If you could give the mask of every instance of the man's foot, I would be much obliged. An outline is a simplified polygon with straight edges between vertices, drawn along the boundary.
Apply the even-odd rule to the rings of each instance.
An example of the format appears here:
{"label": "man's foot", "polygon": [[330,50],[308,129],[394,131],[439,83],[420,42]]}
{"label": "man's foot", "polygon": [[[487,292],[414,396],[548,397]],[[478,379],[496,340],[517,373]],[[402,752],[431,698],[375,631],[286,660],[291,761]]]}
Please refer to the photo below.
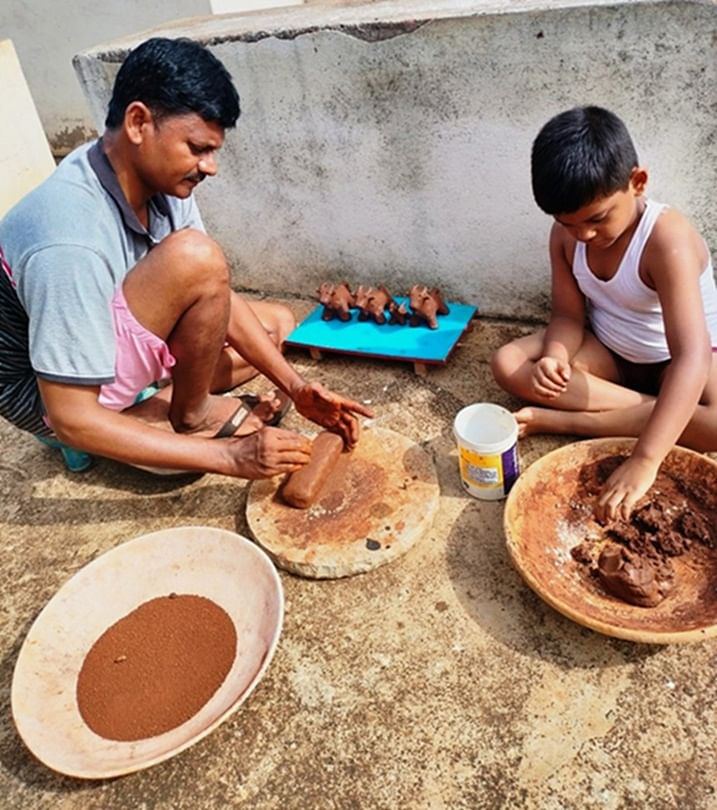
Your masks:
{"label": "man's foot", "polygon": [[245,436],[255,432],[267,426],[277,426],[292,404],[289,397],[281,392],[275,391],[274,393],[266,395],[241,394],[236,397],[229,397],[235,404],[239,403],[232,414],[214,434],[213,438],[224,438],[232,436]]}
{"label": "man's foot", "polygon": [[[287,410],[291,401],[283,392],[276,391],[270,394],[258,395],[244,395],[244,399],[237,397],[210,395],[204,416],[195,424],[187,426],[182,432],[208,437],[247,436],[260,430],[268,425],[277,423],[277,417]],[[155,396],[128,409],[128,413],[156,427],[175,432],[169,418],[169,402],[171,395],[171,386],[166,387]]]}

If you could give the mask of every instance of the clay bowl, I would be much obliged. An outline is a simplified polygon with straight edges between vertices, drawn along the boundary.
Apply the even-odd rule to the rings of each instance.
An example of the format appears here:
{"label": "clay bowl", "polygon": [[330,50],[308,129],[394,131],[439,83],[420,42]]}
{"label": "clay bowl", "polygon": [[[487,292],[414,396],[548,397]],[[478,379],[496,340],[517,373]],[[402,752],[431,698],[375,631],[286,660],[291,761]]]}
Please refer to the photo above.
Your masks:
{"label": "clay bowl", "polygon": [[[116,777],[160,763],[202,739],[240,707],[264,675],[277,646],[283,619],[283,592],[279,578],[267,555],[248,540],[232,532],[210,527],[179,527],[140,536],[117,547],[89,563],[64,584],[35,620],[22,646],[14,671],[11,696],[13,717],[19,734],[32,753],[47,766],[66,775],[89,779]],[[233,621],[237,635],[237,650],[233,664],[220,688],[191,719],[164,734],[131,742],[120,742],[99,737],[84,724],[76,700],[77,677],[87,652],[106,629],[149,599],[174,593],[204,596],[222,608]]]}
{"label": "clay bowl", "polygon": [[[599,527],[592,518],[592,502],[575,504],[580,469],[585,464],[616,454],[628,454],[634,445],[635,439],[595,439],[567,445],[548,454],[531,465],[520,477],[509,494],[504,515],[504,526],[508,550],[514,564],[528,585],[553,608],[574,621],[606,635],[633,641],[658,644],[699,641],[717,635],[717,550],[701,549],[699,555],[690,554],[673,559],[677,581],[675,589],[662,603],[652,608],[636,607],[612,596],[571,557],[570,549]],[[661,468],[684,482],[693,481],[716,495],[710,509],[717,509],[717,463],[705,456],[683,448],[674,448]]]}

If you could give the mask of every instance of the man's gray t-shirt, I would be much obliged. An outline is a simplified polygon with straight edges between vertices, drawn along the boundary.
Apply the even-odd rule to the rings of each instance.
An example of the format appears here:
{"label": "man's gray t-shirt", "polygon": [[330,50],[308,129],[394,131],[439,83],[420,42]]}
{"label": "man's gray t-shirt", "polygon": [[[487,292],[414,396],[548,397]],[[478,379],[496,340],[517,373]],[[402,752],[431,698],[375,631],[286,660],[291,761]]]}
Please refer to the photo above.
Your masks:
{"label": "man's gray t-shirt", "polygon": [[110,302],[127,273],[155,245],[173,231],[188,227],[205,230],[192,196],[186,200],[158,194],[149,202],[149,227],[145,229],[127,202],[99,141],[79,148],[69,155],[46,181],[20,201],[0,222],[0,334],[0,414],[22,428],[35,433],[49,433],[42,420],[43,411],[35,378],[71,384],[99,385],[114,381],[115,355],[114,334]]}

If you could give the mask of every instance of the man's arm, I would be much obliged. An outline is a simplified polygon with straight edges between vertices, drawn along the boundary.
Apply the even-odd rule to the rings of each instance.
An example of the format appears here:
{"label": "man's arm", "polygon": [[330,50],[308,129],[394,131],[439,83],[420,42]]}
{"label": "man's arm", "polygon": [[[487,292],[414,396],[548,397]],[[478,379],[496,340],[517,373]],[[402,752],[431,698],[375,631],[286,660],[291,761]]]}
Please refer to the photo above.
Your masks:
{"label": "man's arm", "polygon": [[112,411],[98,404],[98,387],[62,384],[39,379],[38,384],[53,429],[60,440],[77,449],[131,464],[210,472],[251,479],[264,478],[297,470],[309,461],[311,445],[305,437],[275,428],[265,428],[258,432],[241,438],[213,439],[156,428],[126,414]]}
{"label": "man's arm", "polygon": [[341,435],[350,448],[357,442],[359,430],[355,414],[373,417],[372,411],[359,403],[330,392],[318,383],[309,383],[294,370],[271,339],[248,304],[238,294],[232,293],[227,341],[242,357],[292,398],[298,411],[304,416],[314,422]]}
{"label": "man's arm", "polygon": [[270,380],[285,393],[293,398],[293,393],[307,384],[305,379],[290,365],[264,328],[252,309],[242,297],[232,291],[229,323],[227,333],[227,342],[251,365]]}

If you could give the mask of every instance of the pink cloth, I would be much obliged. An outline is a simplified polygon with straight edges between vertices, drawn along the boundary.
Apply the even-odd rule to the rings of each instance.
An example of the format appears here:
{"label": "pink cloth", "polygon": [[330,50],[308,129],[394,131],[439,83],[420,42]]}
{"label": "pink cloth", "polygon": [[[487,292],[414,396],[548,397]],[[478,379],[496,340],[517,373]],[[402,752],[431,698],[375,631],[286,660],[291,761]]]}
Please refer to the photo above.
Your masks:
{"label": "pink cloth", "polygon": [[139,392],[152,383],[171,379],[171,368],[175,365],[176,361],[165,341],[149,331],[138,322],[129,309],[121,287],[116,292],[111,303],[116,345],[115,368],[115,382],[101,385],[98,402],[110,410],[121,411],[133,405]]}

